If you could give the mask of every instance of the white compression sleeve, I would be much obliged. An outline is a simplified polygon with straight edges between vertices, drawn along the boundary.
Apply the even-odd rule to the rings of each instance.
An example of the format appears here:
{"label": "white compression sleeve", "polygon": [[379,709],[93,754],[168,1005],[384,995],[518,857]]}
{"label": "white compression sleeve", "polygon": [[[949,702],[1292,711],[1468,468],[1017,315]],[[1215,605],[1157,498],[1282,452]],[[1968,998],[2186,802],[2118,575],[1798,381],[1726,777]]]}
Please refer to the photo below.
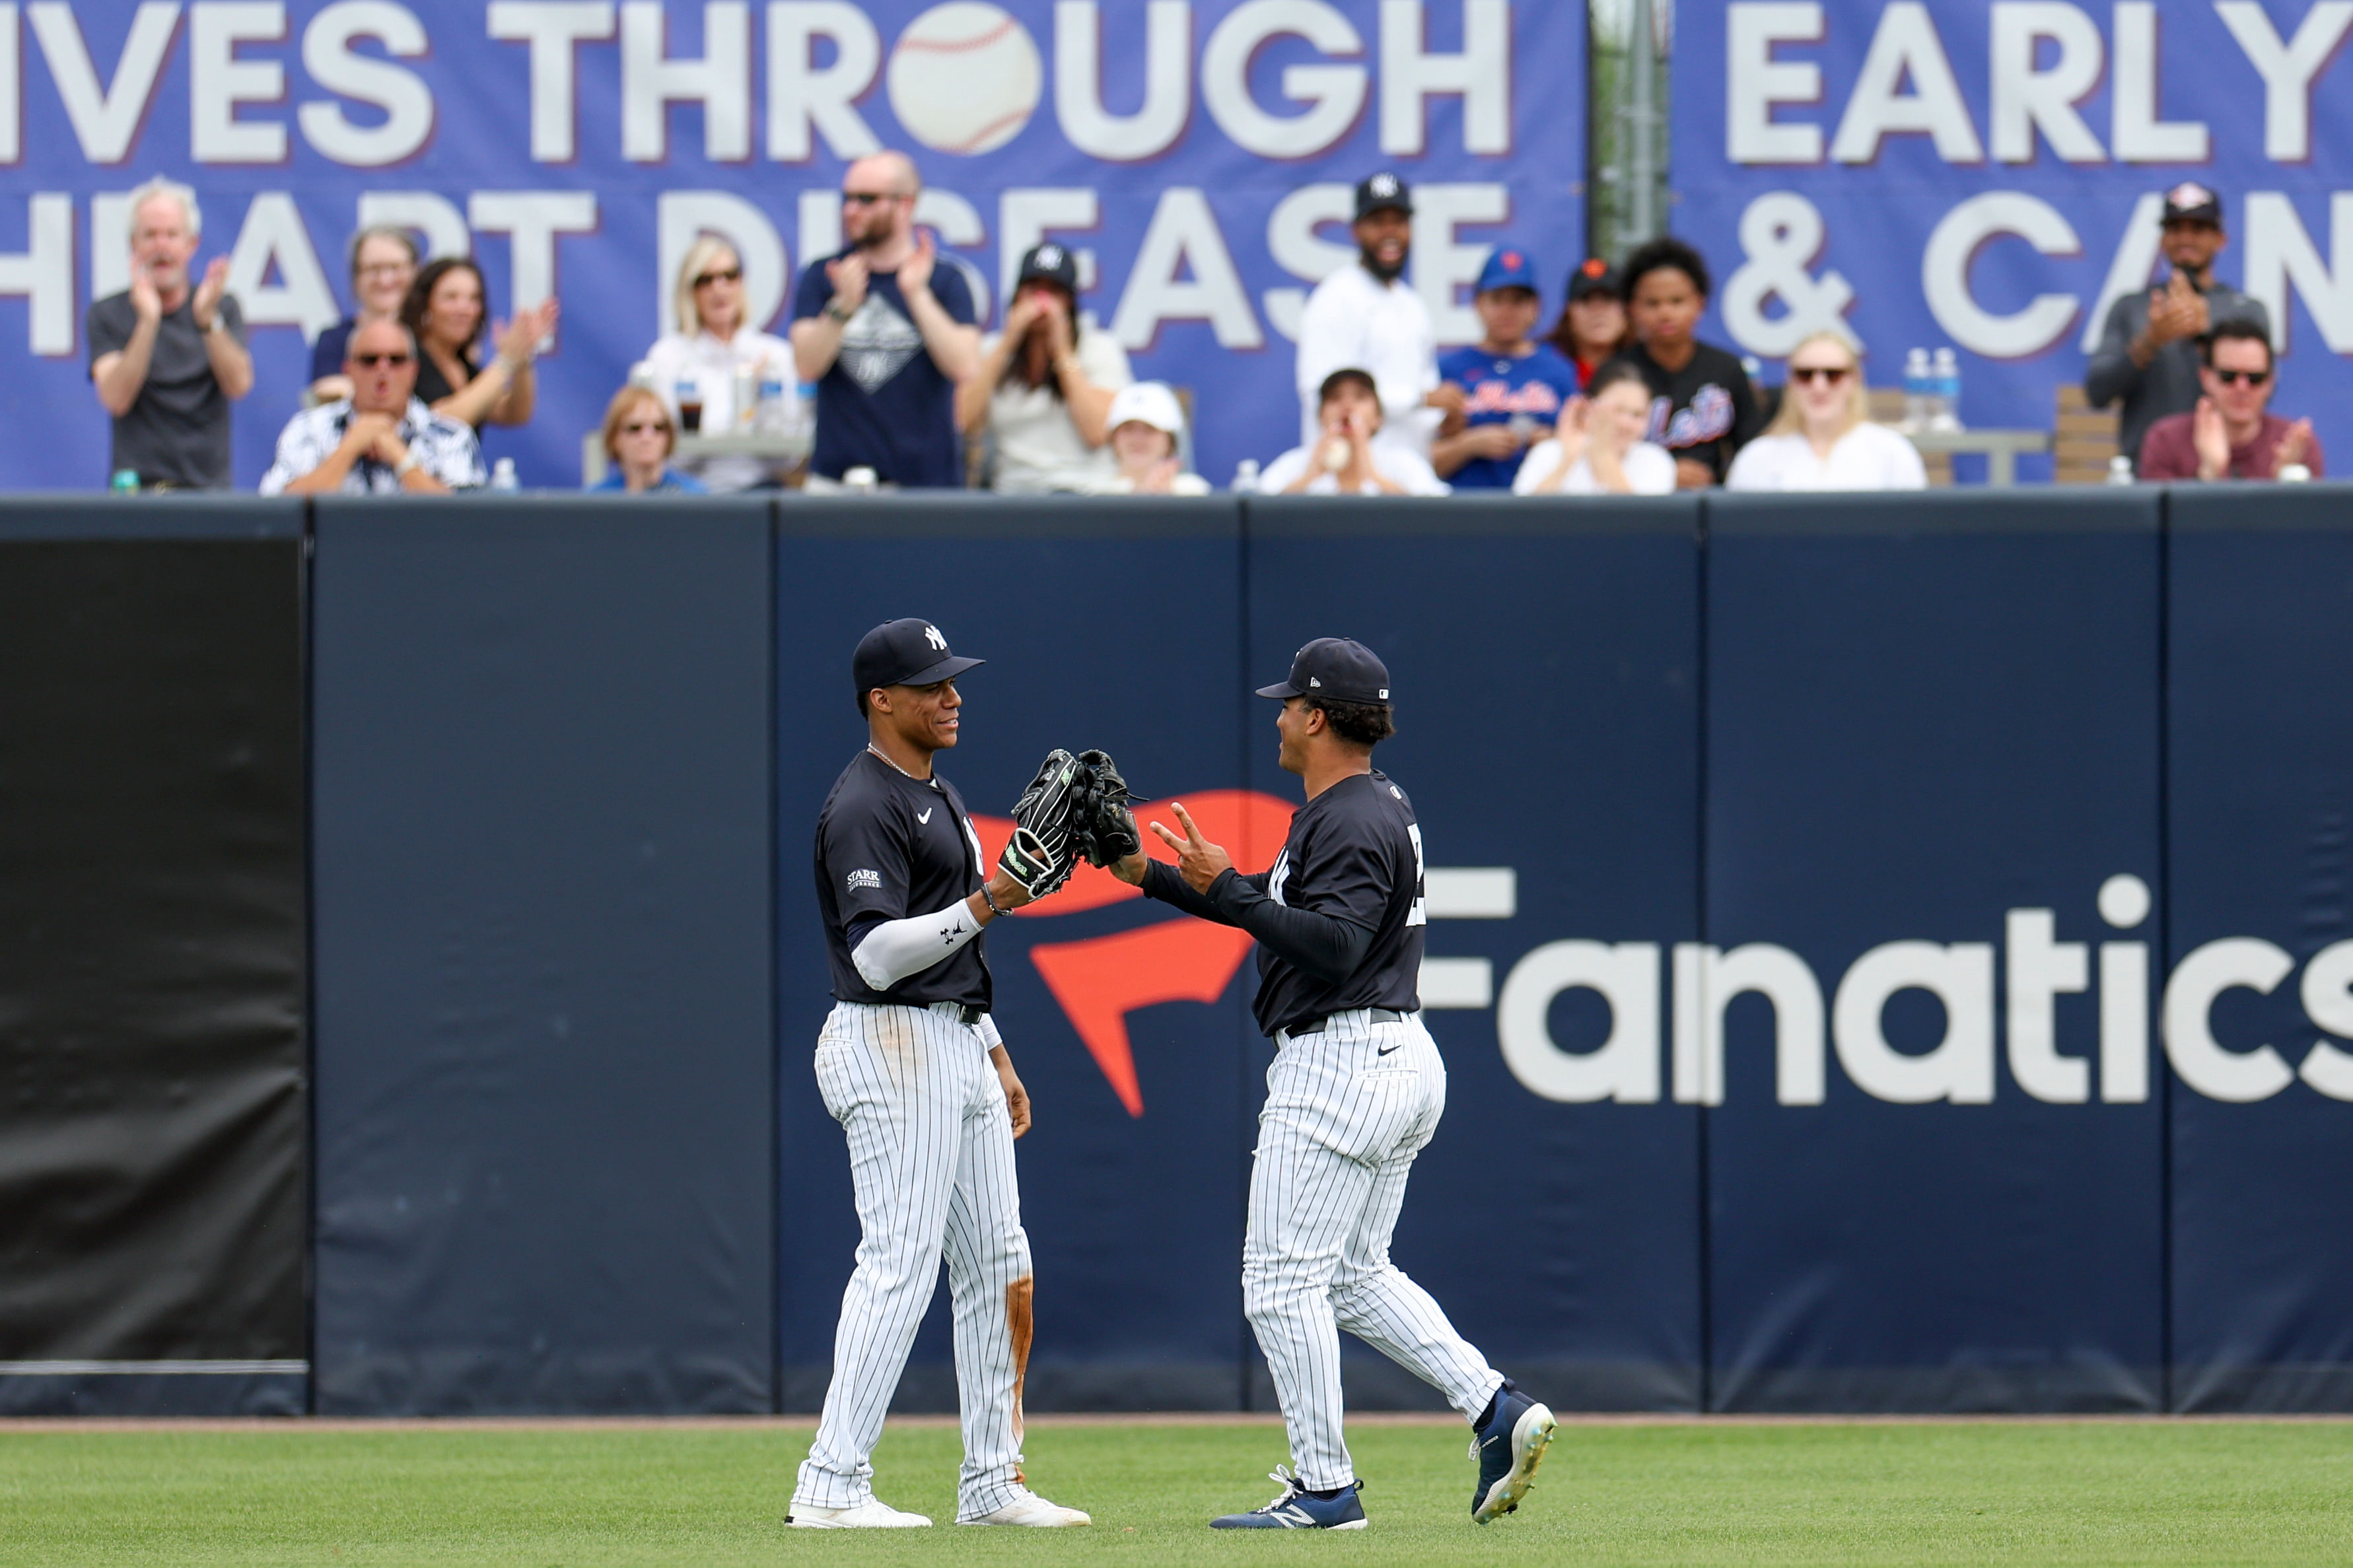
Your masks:
{"label": "white compression sleeve", "polygon": [[983,1014],[973,1028],[986,1047],[992,1051],[1002,1047],[1002,1038],[990,1015]]}
{"label": "white compression sleeve", "polygon": [[886,991],[897,984],[943,961],[970,940],[981,929],[964,900],[938,912],[888,921],[872,928],[852,952],[852,963],[866,984],[876,991]]}

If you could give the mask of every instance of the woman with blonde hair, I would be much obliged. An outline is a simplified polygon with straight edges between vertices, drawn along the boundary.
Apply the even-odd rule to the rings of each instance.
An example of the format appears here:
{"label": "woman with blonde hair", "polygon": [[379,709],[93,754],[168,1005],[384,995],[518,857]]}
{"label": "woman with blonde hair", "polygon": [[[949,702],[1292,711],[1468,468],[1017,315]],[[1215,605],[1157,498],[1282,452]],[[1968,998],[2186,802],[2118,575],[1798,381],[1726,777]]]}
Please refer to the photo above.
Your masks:
{"label": "woman with blonde hair", "polygon": [[1898,432],[1870,422],[1859,346],[1842,331],[1823,329],[1805,337],[1789,354],[1788,379],[1778,413],[1766,431],[1736,456],[1725,484],[1728,489],[1781,491],[1925,489],[1926,472],[1917,450]]}
{"label": "woman with blonde hair", "polygon": [[[787,342],[754,327],[745,319],[744,268],[737,252],[726,240],[708,233],[699,236],[682,257],[674,283],[673,302],[677,330],[659,338],[644,356],[656,390],[677,419],[680,391],[690,387],[701,398],[700,431],[716,434],[734,433],[741,428],[736,399],[739,368],[748,368],[754,389],[766,372],[784,378],[792,375],[792,351]],[[703,458],[681,464],[714,492],[732,492],[772,483],[783,477],[776,467],[761,458],[741,456]]]}
{"label": "woman with blonde hair", "polygon": [[609,403],[602,426],[603,444],[610,464],[604,479],[590,488],[593,491],[638,493],[654,492],[707,494],[706,486],[670,466],[675,446],[676,426],[663,400],[649,388],[632,385],[622,388]]}

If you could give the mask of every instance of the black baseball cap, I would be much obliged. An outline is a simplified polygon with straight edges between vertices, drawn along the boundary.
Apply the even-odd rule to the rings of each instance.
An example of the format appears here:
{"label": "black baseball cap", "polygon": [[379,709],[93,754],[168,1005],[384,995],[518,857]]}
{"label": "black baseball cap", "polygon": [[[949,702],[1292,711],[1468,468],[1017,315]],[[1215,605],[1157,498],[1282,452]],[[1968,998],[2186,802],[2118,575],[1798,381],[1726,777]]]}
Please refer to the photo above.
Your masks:
{"label": "black baseball cap", "polygon": [[1309,642],[1295,653],[1288,680],[1257,689],[1259,697],[1281,700],[1295,696],[1319,696],[1347,702],[1385,705],[1390,701],[1389,676],[1384,664],[1367,647],[1351,639],[1326,637]]}
{"label": "black baseball cap", "polygon": [[943,634],[932,623],[911,616],[876,626],[860,639],[852,660],[857,694],[892,685],[925,686],[946,680],[985,662],[978,658],[953,656]]}
{"label": "black baseball cap", "polygon": [[2160,219],[2161,225],[2179,221],[2202,221],[2221,226],[2222,223],[2222,202],[2219,194],[2195,181],[2186,181],[2166,192]]}
{"label": "black baseball cap", "polygon": [[1383,171],[1373,174],[1358,184],[1355,191],[1355,217],[1360,219],[1381,208],[1393,208],[1409,216],[1414,212],[1409,185],[1394,173]]}
{"label": "black baseball cap", "polygon": [[1066,247],[1050,241],[1033,247],[1022,256],[1017,282],[1042,279],[1058,283],[1075,295],[1078,290],[1078,272],[1075,259]]}
{"label": "black baseball cap", "polygon": [[1594,257],[1587,259],[1570,274],[1567,287],[1567,300],[1572,303],[1594,294],[1605,294],[1614,299],[1622,300],[1625,292],[1619,274],[1604,258]]}

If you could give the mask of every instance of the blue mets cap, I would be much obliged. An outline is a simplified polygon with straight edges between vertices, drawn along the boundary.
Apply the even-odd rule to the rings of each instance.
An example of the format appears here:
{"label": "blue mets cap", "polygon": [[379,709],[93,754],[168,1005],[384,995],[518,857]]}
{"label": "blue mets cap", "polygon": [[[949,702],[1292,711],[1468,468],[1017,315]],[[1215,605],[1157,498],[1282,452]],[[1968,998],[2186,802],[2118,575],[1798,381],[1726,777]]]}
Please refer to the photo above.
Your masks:
{"label": "blue mets cap", "polygon": [[1297,651],[1287,680],[1257,689],[1260,697],[1281,700],[1295,696],[1325,697],[1340,701],[1382,705],[1391,701],[1389,677],[1384,664],[1367,647],[1351,639],[1325,637],[1311,641]]}
{"label": "blue mets cap", "polygon": [[954,656],[944,637],[934,625],[920,618],[911,617],[887,622],[870,630],[859,642],[853,659],[853,673],[858,694],[893,685],[925,686],[946,680],[985,662],[977,658]]}
{"label": "blue mets cap", "polygon": [[1522,288],[1533,292],[1539,291],[1535,271],[1526,251],[1506,245],[1493,251],[1482,270],[1476,282],[1475,292],[1482,293],[1506,288]]}

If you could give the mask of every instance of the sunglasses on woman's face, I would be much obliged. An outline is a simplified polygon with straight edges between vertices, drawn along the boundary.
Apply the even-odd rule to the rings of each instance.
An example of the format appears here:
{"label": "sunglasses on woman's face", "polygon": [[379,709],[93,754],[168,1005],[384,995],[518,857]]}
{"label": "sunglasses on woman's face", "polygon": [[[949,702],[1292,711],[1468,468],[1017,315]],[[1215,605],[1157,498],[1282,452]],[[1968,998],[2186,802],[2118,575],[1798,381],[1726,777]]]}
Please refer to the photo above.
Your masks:
{"label": "sunglasses on woman's face", "polygon": [[2259,387],[2266,384],[2272,374],[2268,371],[2255,371],[2230,369],[2216,369],[2211,372],[2218,381],[2227,385],[2233,385],[2242,382],[2253,387]]}
{"label": "sunglasses on woman's face", "polygon": [[693,286],[699,289],[719,281],[740,282],[743,276],[742,268],[738,267],[698,274],[693,280]]}
{"label": "sunglasses on woman's face", "polygon": [[411,355],[404,352],[354,354],[352,362],[360,368],[372,369],[381,366],[398,367],[411,363]]}
{"label": "sunglasses on woman's face", "polygon": [[1793,366],[1789,370],[1790,378],[1797,382],[1810,384],[1818,380],[1826,384],[1834,385],[1844,380],[1852,372],[1852,367]]}
{"label": "sunglasses on woman's face", "polygon": [[620,429],[624,435],[638,435],[650,432],[667,434],[670,427],[667,422],[640,422],[624,423]]}

